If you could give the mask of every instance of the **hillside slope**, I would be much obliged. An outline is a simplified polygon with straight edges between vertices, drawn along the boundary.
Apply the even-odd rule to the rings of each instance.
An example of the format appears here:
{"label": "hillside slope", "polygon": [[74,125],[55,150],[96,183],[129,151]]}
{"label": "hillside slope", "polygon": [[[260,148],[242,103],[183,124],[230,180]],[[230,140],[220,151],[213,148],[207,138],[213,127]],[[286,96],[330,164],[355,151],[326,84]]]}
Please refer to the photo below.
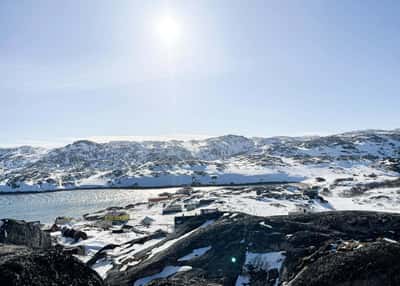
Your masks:
{"label": "hillside slope", "polygon": [[251,183],[284,181],[299,182],[322,176],[333,180],[340,177],[356,175],[381,177],[383,180],[398,176],[400,169],[400,131],[367,130],[322,137],[294,137],[248,138],[241,136],[229,135],[202,140],[182,141],[159,141],[98,143],[84,140],[75,142],[60,148],[49,149],[26,146],[14,148],[0,149],[0,191],[6,192],[25,191],[39,191],[93,187],[151,187],[190,184],[216,184]]}

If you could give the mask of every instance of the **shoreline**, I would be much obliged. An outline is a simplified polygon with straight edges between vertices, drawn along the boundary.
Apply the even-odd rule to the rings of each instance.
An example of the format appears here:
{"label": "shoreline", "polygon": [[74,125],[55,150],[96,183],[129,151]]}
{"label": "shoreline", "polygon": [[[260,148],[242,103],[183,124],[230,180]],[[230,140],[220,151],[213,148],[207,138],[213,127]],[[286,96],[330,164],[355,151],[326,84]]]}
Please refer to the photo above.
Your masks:
{"label": "shoreline", "polygon": [[40,191],[32,191],[0,192],[0,196],[5,195],[17,195],[36,194],[62,192],[76,191],[83,190],[104,190],[108,189],[113,190],[120,189],[133,190],[137,190],[144,189],[142,190],[153,189],[166,189],[170,188],[191,187],[196,188],[196,187],[200,188],[205,187],[228,187],[243,186],[266,185],[274,185],[287,184],[302,183],[298,181],[274,181],[272,182],[260,182],[246,183],[224,184],[211,184],[189,185],[175,185],[153,186],[123,186],[119,187],[115,186],[104,186],[82,187],[77,187],[65,189],[46,190]]}

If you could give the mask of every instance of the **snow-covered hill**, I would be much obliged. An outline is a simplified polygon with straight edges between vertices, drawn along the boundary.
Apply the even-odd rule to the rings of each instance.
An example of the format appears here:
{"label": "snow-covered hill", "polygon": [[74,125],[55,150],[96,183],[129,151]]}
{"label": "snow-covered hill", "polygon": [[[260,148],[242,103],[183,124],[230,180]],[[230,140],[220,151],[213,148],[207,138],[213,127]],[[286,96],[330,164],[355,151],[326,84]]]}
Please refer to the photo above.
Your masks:
{"label": "snow-covered hill", "polygon": [[25,191],[39,191],[91,187],[126,187],[133,186],[140,187],[181,185],[186,184],[214,184],[251,183],[285,181],[297,182],[311,180],[320,177],[333,181],[344,176],[363,178],[383,179],[399,177],[400,167],[400,129],[391,131],[371,130],[352,132],[330,136],[253,138],[233,135],[229,135],[202,140],[180,141],[175,140],[169,141],[119,142],[100,143],[84,140],[75,142],[61,148],[49,149],[26,146],[14,148],[0,149],[0,191],[6,192]]}

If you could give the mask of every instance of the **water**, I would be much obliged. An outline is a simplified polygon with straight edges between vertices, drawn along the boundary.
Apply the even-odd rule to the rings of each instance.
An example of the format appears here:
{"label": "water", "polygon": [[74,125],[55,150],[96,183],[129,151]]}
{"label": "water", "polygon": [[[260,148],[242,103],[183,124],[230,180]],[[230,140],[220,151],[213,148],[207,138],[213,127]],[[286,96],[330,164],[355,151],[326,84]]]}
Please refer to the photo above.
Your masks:
{"label": "water", "polygon": [[133,190],[121,189],[104,189],[84,190],[64,191],[47,193],[8,195],[0,195],[0,218],[10,218],[21,219],[31,221],[40,221],[43,223],[52,223],[57,216],[65,216],[78,217],[86,213],[92,212],[112,206],[125,206],[129,204],[146,201],[150,197],[156,196],[160,193],[165,192],[174,192],[177,188],[171,188],[167,189],[137,189]]}

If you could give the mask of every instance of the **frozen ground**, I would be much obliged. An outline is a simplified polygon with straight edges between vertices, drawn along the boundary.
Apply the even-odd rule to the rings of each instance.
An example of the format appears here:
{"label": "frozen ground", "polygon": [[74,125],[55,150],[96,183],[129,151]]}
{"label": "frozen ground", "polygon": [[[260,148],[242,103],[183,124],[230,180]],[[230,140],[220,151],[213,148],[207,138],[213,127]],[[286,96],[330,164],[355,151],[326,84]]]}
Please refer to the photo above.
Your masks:
{"label": "frozen ground", "polygon": [[[202,209],[218,209],[229,213],[241,212],[259,216],[284,215],[289,213],[310,212],[319,212],[335,210],[375,210],[395,212],[400,212],[400,204],[397,203],[400,195],[400,187],[382,188],[371,189],[362,194],[349,197],[346,191],[359,184],[367,184],[373,179],[361,175],[353,178],[333,176],[329,177],[323,182],[293,184],[219,187],[200,187],[192,189],[187,195],[177,194],[178,188],[151,190],[140,190],[144,193],[149,191],[146,195],[142,194],[140,199],[136,198],[134,205],[131,200],[121,201],[119,206],[130,215],[130,220],[126,223],[134,229],[118,233],[112,233],[120,227],[103,228],[98,223],[101,218],[89,221],[78,217],[67,226],[85,231],[90,238],[75,243],[70,239],[62,237],[60,231],[52,234],[59,244],[70,247],[83,246],[85,251],[84,255],[77,256],[84,261],[88,261],[102,248],[109,245],[117,245],[117,247],[106,251],[106,257],[92,266],[103,277],[107,277],[107,271],[114,266],[118,266],[122,272],[129,267],[143,262],[143,252],[148,260],[158,253],[167,249],[191,233],[171,239],[163,237],[153,238],[141,243],[130,243],[136,239],[147,237],[161,230],[167,233],[174,233],[174,217],[183,215],[187,216],[199,214]],[[165,205],[172,204],[183,206],[188,203],[198,202],[202,200],[208,200],[207,204],[190,211],[183,209],[183,213],[169,214],[161,214]],[[249,261],[263,267],[268,263],[274,265],[283,258],[277,254],[268,254],[258,255],[249,253]],[[182,262],[204,254],[210,249],[205,245],[181,257]],[[147,200],[151,197],[156,197],[166,192],[171,193],[171,198],[167,201],[149,204]],[[144,226],[141,222],[146,216],[154,219],[149,226]],[[108,210],[102,210],[92,214],[100,217],[106,214]],[[238,279],[239,284],[246,281],[245,271]],[[385,182],[388,177],[383,176],[372,180]],[[313,187],[317,194],[307,194]],[[212,221],[206,221],[204,227],[212,223]],[[236,214],[228,214],[232,220]]]}

